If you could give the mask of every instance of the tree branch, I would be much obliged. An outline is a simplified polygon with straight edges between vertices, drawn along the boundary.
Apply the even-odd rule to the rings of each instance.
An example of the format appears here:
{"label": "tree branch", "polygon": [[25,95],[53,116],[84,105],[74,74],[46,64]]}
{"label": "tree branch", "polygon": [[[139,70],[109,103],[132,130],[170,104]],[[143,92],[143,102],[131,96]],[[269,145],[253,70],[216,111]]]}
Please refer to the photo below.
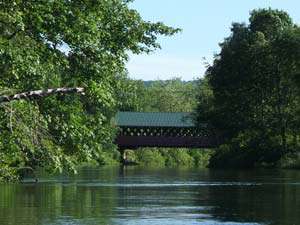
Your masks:
{"label": "tree branch", "polygon": [[33,99],[40,98],[55,94],[69,94],[73,93],[80,94],[84,95],[84,88],[80,87],[71,88],[67,88],[63,87],[65,88],[59,88],[43,90],[38,90],[25,92],[12,95],[8,95],[0,96],[0,104],[3,103],[12,101],[16,100],[29,99]]}

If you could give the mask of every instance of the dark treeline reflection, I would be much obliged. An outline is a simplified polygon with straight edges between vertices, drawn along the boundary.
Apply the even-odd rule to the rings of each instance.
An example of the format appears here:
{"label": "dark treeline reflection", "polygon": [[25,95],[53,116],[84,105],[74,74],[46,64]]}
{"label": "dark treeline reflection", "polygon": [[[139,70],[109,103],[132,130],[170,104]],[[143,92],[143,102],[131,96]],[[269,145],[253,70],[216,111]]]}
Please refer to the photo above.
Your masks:
{"label": "dark treeline reflection", "polygon": [[43,175],[37,184],[27,181],[21,184],[0,184],[0,224],[7,225],[86,225],[103,224],[107,225],[132,224],[219,224],[235,222],[235,224],[299,224],[300,206],[300,173],[296,171],[271,171],[267,170],[245,171],[232,171],[180,169],[107,168],[103,169],[83,169],[77,176],[60,176],[56,177]]}
{"label": "dark treeline reflection", "polygon": [[[300,173],[297,171],[284,171],[280,170],[276,171],[265,170],[263,171],[245,171],[241,172],[217,171],[211,171],[209,174],[209,180],[214,181],[218,180],[224,182],[228,181],[245,183],[247,185],[237,186],[210,186],[206,203],[214,206],[210,212],[214,217],[223,221],[255,222],[259,221],[267,224],[275,222],[279,224],[300,224]],[[202,199],[203,195],[200,191],[198,199]]]}

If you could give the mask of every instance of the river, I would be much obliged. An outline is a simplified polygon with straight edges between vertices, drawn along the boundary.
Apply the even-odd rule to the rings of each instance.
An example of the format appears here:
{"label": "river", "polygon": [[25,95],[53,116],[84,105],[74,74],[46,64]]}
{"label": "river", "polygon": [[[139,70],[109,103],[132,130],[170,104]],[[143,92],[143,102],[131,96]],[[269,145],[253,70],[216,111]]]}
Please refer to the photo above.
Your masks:
{"label": "river", "polygon": [[126,168],[87,168],[81,169],[78,175],[61,175],[57,176],[41,175],[37,184],[30,179],[25,179],[23,183],[11,184],[0,184],[0,225],[7,225],[196,225],[200,224],[207,225],[231,224],[236,225],[280,224],[285,225],[300,225],[300,171],[286,170],[251,170],[247,171],[231,170],[185,169],[149,169],[137,167],[128,167]]}

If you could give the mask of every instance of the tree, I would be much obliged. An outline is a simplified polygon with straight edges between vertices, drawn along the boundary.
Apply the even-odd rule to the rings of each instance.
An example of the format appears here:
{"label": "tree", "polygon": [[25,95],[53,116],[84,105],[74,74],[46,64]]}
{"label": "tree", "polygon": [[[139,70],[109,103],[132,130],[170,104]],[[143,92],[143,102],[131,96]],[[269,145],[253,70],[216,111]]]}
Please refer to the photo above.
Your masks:
{"label": "tree", "polygon": [[299,103],[299,97],[297,93],[299,86],[295,85],[295,78],[299,72],[299,62],[300,58],[299,51],[299,27],[293,23],[288,14],[282,11],[269,9],[259,9],[251,12],[250,25],[234,23],[231,30],[231,34],[221,45],[221,53],[215,56],[214,64],[208,68],[206,76],[213,93],[210,109],[205,111],[201,105],[198,108],[198,121],[207,121],[216,128],[223,131],[226,142],[231,148],[236,150],[234,154],[239,155],[244,154],[249,166],[253,166],[255,162],[268,161],[276,161],[284,154],[294,149],[295,143],[291,140],[297,140],[299,133],[293,125],[296,119],[297,110]]}
{"label": "tree", "polygon": [[128,0],[92,1],[59,0],[49,1],[32,1],[6,0],[0,2],[0,93],[6,95],[35,90],[42,90],[54,88],[84,88],[86,95],[52,95],[46,98],[40,98],[28,101],[17,101],[0,105],[0,151],[2,155],[0,163],[1,167],[14,168],[25,166],[43,166],[52,170],[75,166],[82,162],[94,160],[100,163],[107,163],[114,157],[113,146],[114,129],[110,126],[110,121],[119,105],[118,88],[123,84],[119,74],[124,74],[124,64],[128,57],[129,52],[136,54],[152,51],[160,47],[156,40],[158,35],[172,35],[179,31],[160,23],[153,23],[144,21],[136,10],[130,9]]}

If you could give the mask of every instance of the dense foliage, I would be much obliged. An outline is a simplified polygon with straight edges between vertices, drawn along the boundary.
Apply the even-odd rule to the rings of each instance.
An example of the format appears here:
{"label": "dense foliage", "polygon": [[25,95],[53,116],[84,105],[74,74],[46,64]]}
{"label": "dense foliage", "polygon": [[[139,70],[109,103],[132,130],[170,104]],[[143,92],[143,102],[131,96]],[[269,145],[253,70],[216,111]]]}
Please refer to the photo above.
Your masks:
{"label": "dense foliage", "polygon": [[206,121],[224,134],[225,144],[221,146],[211,161],[211,166],[236,166],[251,167],[258,163],[274,163],[288,154],[294,154],[300,149],[300,86],[299,82],[300,76],[300,27],[293,23],[288,14],[282,11],[268,9],[252,10],[249,24],[233,23],[231,31],[231,35],[220,44],[221,50],[220,54],[216,55],[213,64],[208,68],[205,79],[208,84],[207,95],[200,95],[197,113],[199,122]]}
{"label": "dense foliage", "polygon": [[146,81],[138,80],[129,80],[127,81],[130,91],[126,97],[122,102],[124,103],[120,109],[123,111],[130,111],[153,112],[193,112],[196,106],[197,86],[197,81],[189,81],[187,82],[183,81],[179,78],[173,78],[175,79],[165,80]]}
{"label": "dense foliage", "polygon": [[114,158],[118,158],[112,142],[115,131],[110,125],[110,121],[120,104],[122,97],[119,93],[126,93],[128,86],[123,84],[124,78],[124,64],[128,57],[129,52],[136,54],[148,52],[160,47],[156,40],[158,35],[171,35],[179,31],[159,23],[152,23],[144,21],[136,11],[129,8],[130,1],[126,0],[65,1],[61,0],[48,1],[20,0],[5,0],[0,2],[0,95],[35,90],[59,87],[81,87],[85,88],[86,95],[56,95],[29,101],[16,101],[0,105],[0,177],[12,178],[20,168],[42,166],[52,170],[60,170],[65,167],[72,168],[82,162],[94,160],[101,164],[112,162]]}

